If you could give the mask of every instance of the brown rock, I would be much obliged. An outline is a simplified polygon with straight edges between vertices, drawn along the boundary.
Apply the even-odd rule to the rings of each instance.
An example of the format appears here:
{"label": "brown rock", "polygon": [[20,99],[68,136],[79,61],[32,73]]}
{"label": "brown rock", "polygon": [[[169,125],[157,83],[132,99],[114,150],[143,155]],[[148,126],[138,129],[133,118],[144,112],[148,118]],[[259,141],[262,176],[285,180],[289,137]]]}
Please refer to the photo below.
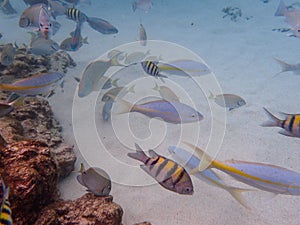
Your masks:
{"label": "brown rock", "polygon": [[151,223],[145,221],[145,222],[134,224],[135,225],[151,225]]}
{"label": "brown rock", "polygon": [[39,218],[35,223],[35,225],[64,225],[69,224],[92,225],[120,225],[122,220],[123,211],[120,206],[113,202],[113,196],[103,197],[97,197],[90,193],[88,193],[78,199],[73,201],[65,201],[61,200],[55,203],[50,205],[43,210]]}
{"label": "brown rock", "polygon": [[23,225],[33,224],[37,218],[41,209],[50,203],[54,202],[58,195],[57,188],[57,181],[58,179],[56,166],[51,156],[49,148],[43,143],[36,141],[23,141],[19,142],[16,142],[12,144],[8,144],[4,147],[2,147],[0,154],[0,174],[6,185],[10,187],[10,199],[14,224],[19,225]]}

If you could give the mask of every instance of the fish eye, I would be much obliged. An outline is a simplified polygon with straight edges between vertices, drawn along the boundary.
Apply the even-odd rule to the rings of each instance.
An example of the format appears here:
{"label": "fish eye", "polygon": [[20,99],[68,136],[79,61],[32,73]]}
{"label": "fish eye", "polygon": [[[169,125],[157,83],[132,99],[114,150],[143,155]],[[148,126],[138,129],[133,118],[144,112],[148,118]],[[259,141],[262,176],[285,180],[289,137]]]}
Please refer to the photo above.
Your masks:
{"label": "fish eye", "polygon": [[40,27],[43,27],[43,25],[44,24],[40,23]]}
{"label": "fish eye", "polygon": [[191,188],[187,187],[186,186],[185,190],[187,193],[191,192]]}
{"label": "fish eye", "polygon": [[193,118],[197,116],[194,114],[191,115]]}
{"label": "fish eye", "polygon": [[49,26],[52,27],[52,24],[50,22]]}

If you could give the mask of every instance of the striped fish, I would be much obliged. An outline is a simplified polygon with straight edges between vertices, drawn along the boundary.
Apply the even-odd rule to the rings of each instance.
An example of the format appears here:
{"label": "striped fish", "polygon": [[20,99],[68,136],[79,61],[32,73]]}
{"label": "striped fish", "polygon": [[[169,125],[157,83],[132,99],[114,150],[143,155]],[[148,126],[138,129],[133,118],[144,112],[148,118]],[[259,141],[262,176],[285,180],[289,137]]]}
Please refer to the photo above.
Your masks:
{"label": "striped fish", "polygon": [[282,120],[276,117],[265,108],[263,108],[269,118],[269,121],[264,122],[262,125],[262,126],[267,127],[273,127],[275,126],[283,128],[285,130],[278,132],[286,136],[296,137],[300,137],[300,114],[292,114],[280,113],[286,117]]}
{"label": "striped fish", "polygon": [[83,13],[79,10],[75,8],[70,8],[66,10],[66,15],[68,18],[69,19],[74,20],[74,21],[82,23],[82,22],[86,22],[88,19],[88,17]]}
{"label": "striped fish", "polygon": [[159,67],[158,67],[156,62],[150,61],[144,61],[142,62],[141,63],[142,67],[145,72],[150,75],[156,77],[160,77],[167,78],[167,76],[160,74],[160,70]]}
{"label": "striped fish", "polygon": [[10,203],[8,199],[9,195],[9,187],[6,188],[4,182],[2,178],[1,179],[2,183],[3,195],[1,207],[0,221],[0,225],[11,225],[13,224],[11,214],[12,216],[12,212],[10,208]]}
{"label": "striped fish", "polygon": [[191,179],[189,175],[184,168],[175,162],[171,160],[159,155],[153,150],[149,150],[149,155],[150,153],[151,158],[147,156],[141,148],[135,143],[136,149],[136,153],[128,153],[127,155],[132,158],[141,161],[146,165],[141,165],[141,168],[156,180],[160,185],[169,190],[180,194],[189,195],[193,195],[193,185]]}

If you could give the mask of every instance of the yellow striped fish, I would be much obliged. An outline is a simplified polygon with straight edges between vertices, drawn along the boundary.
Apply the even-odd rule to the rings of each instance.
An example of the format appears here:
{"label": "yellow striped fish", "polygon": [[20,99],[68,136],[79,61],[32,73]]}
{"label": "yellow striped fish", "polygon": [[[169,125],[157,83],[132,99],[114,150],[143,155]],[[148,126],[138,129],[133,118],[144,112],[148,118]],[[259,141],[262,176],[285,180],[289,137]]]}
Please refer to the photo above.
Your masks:
{"label": "yellow striped fish", "polygon": [[150,61],[144,61],[142,62],[141,63],[142,67],[145,72],[150,75],[156,77],[160,77],[167,78],[167,76],[161,74],[160,72],[160,68],[158,67],[156,62]]}
{"label": "yellow striped fish", "polygon": [[66,16],[70,19],[80,23],[85,22],[88,20],[88,17],[83,13],[79,10],[75,8],[70,8],[66,10]]}
{"label": "yellow striped fish", "polygon": [[280,113],[286,117],[282,120],[276,117],[265,108],[263,108],[269,118],[269,121],[264,122],[262,125],[262,126],[267,127],[272,127],[277,126],[282,128],[286,130],[282,131],[278,132],[286,136],[296,137],[300,137],[300,114],[292,114]]}
{"label": "yellow striped fish", "polygon": [[0,225],[11,225],[13,224],[11,214],[12,216],[12,212],[10,208],[10,203],[8,199],[9,195],[9,187],[6,188],[4,182],[2,178],[1,179],[2,183],[3,195],[1,207],[0,221]]}
{"label": "yellow striped fish", "polygon": [[175,162],[171,160],[159,155],[153,150],[149,150],[149,155],[150,153],[151,158],[147,156],[141,148],[135,143],[136,149],[136,153],[128,153],[127,155],[132,158],[141,161],[146,165],[141,165],[141,168],[156,180],[160,185],[169,190],[180,194],[189,195],[193,195],[193,185],[191,179],[189,175],[184,168]]}

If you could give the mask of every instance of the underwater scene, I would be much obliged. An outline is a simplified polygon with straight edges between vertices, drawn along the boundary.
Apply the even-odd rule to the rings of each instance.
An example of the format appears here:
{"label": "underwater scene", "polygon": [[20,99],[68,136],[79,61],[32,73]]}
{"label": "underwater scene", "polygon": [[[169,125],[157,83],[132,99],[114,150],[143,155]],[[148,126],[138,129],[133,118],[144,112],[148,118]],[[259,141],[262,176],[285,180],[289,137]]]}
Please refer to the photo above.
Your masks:
{"label": "underwater scene", "polygon": [[282,225],[300,225],[300,110],[294,99],[299,99],[300,54],[298,50],[300,34],[300,2],[295,0],[231,0],[227,1],[215,0],[192,1],[160,0],[0,0],[0,199],[1,205],[0,224],[29,225],[33,224],[128,225],[237,225],[241,224]]}

